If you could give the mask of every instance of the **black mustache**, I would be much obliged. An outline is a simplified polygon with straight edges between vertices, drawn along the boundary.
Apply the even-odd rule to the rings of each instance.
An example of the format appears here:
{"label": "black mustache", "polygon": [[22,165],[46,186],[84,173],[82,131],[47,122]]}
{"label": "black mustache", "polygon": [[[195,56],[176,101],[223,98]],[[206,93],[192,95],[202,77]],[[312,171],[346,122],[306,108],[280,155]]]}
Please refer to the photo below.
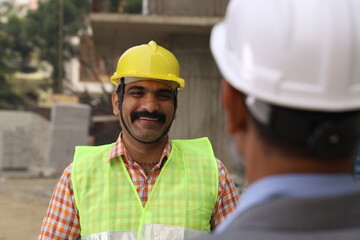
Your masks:
{"label": "black mustache", "polygon": [[155,118],[160,119],[157,121],[164,123],[165,123],[166,119],[166,115],[158,111],[151,112],[147,111],[135,111],[130,114],[131,120],[131,122],[133,122],[141,117]]}

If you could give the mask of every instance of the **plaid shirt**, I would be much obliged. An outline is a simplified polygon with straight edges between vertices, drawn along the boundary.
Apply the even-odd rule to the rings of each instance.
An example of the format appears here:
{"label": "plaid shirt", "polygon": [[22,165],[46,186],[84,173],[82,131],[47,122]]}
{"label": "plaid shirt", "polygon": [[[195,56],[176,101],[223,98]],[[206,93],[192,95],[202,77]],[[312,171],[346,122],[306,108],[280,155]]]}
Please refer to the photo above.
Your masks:
{"label": "plaid shirt", "polygon": [[[38,239],[41,240],[49,239],[54,240],[76,240],[81,238],[80,231],[79,217],[75,203],[71,179],[71,163],[64,171],[54,191],[46,214],[43,221],[40,234]],[[160,173],[162,162],[166,160],[171,150],[171,142],[169,138],[163,151],[160,162],[146,175],[145,171],[135,162],[131,158],[124,145],[120,135],[111,151],[109,155],[109,161],[114,158],[122,156],[126,167],[144,206],[147,201],[150,193]],[[217,161],[219,172],[219,185],[218,196],[211,222],[213,230],[223,221],[225,217],[236,208],[239,197],[236,188],[225,166],[218,159]]]}

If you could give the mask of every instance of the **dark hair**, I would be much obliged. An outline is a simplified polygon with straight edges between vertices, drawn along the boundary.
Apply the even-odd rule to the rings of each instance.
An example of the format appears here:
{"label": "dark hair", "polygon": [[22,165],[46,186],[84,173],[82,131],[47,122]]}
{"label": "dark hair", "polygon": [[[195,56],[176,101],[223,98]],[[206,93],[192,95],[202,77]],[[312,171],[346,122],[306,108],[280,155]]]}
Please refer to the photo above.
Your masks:
{"label": "dark hair", "polygon": [[269,121],[266,125],[259,122],[255,117],[250,114],[251,118],[254,123],[256,128],[265,141],[273,147],[290,156],[299,156],[324,160],[334,160],[346,158],[353,156],[357,148],[360,138],[360,111],[338,112],[326,112],[298,110],[277,106],[271,106],[271,111]]}

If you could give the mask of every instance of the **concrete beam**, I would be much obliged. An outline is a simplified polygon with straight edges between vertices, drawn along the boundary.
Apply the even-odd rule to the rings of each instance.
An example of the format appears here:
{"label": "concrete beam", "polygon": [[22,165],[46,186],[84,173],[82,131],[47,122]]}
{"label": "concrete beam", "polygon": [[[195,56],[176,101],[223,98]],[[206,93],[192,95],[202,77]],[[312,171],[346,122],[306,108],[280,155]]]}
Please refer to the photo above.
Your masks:
{"label": "concrete beam", "polygon": [[209,34],[213,26],[222,20],[222,17],[200,17],[178,16],[164,16],[128,14],[108,13],[94,13],[90,15],[90,21],[93,31],[97,55],[101,57],[109,57],[109,55],[113,55],[115,57],[120,55],[128,48],[139,44],[146,43],[151,40],[157,41],[165,47],[166,47],[166,39],[173,35],[198,35]]}

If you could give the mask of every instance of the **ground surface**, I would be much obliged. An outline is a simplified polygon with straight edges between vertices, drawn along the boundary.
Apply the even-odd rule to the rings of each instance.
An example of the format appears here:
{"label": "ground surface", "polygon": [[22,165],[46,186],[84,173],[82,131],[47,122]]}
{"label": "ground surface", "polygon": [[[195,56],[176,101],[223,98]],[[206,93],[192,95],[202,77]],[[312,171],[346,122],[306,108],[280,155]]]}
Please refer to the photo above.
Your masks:
{"label": "ground surface", "polygon": [[[41,224],[49,203],[52,193],[59,178],[37,178],[21,173],[15,173],[1,172],[0,170],[0,240],[36,240],[40,231]],[[239,178],[234,178],[235,182],[239,181]]]}
{"label": "ground surface", "polygon": [[53,190],[56,184],[57,179],[26,178],[22,177],[9,178],[0,175],[0,240],[22,240],[37,239],[42,221],[44,216]]}

